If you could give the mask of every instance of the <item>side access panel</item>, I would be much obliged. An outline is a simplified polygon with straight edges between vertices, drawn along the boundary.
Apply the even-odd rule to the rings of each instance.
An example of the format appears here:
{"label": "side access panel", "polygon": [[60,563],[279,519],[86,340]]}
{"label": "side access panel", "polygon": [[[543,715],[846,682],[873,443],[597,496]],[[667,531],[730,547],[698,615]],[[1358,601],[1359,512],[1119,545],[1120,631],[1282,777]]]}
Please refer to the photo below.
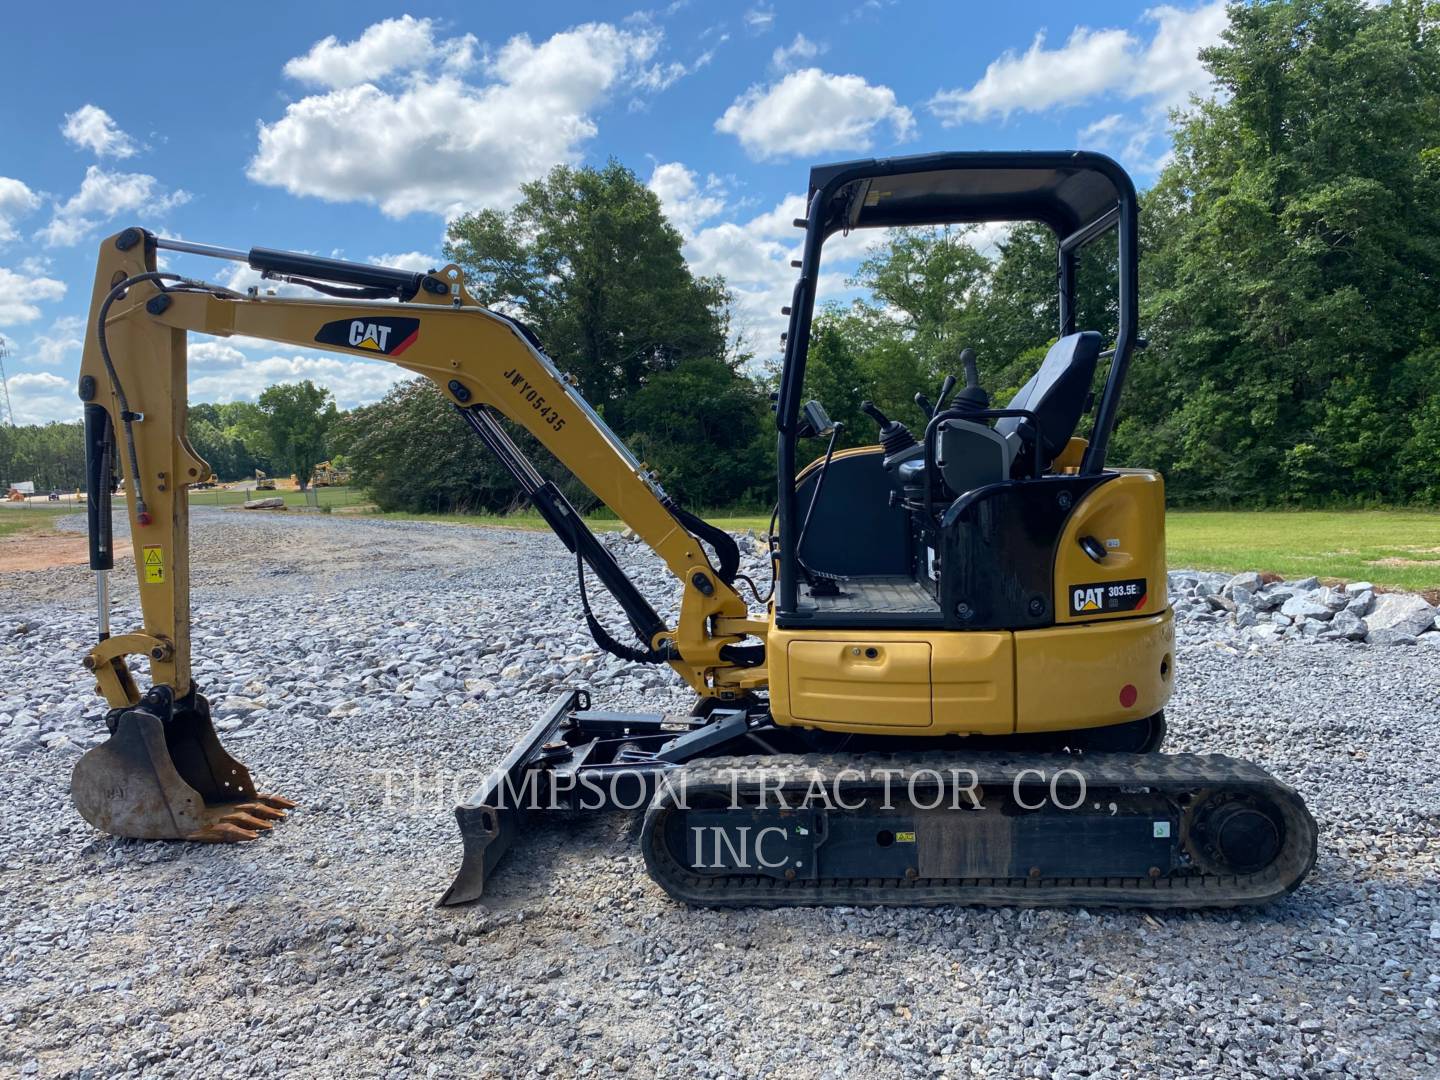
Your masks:
{"label": "side access panel", "polygon": [[1016,700],[1016,731],[1039,732],[1099,726],[1146,718],[1164,709],[1173,687],[1173,612],[1168,608],[1156,616],[1025,631],[1015,634]]}
{"label": "side access panel", "polygon": [[1007,734],[1015,729],[1014,644],[1010,632],[935,632],[923,635],[905,631],[771,631],[767,640],[770,673],[771,713],[777,723],[878,735],[902,729],[925,735],[958,734]]}
{"label": "side access panel", "polygon": [[817,722],[826,727],[928,728],[931,724],[931,646],[925,641],[856,641],[800,640],[790,642],[787,649],[791,713],[797,721]]}
{"label": "side access panel", "polygon": [[1014,635],[1008,632],[936,632],[931,639],[931,666],[934,734],[961,734],[1005,735],[1013,732],[1015,721]]}

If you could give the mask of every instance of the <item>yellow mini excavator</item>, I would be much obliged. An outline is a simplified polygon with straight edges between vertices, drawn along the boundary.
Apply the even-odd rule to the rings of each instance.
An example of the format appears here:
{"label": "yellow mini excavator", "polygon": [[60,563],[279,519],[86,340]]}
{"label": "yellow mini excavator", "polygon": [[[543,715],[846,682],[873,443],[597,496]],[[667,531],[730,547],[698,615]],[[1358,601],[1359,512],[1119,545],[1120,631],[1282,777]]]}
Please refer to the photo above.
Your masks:
{"label": "yellow mini excavator", "polygon": [[[1152,471],[1106,467],[1107,448],[1137,337],[1137,198],[1129,177],[1108,157],[1078,152],[947,153],[814,167],[776,407],[778,528],[772,529],[773,601],[753,612],[736,589],[739,553],[733,537],[679,506],[585,401],[524,323],[475,303],[458,266],[416,273],[269,249],[229,250],[127,229],[102,244],[79,385],[85,415],[92,566],[99,580],[100,638],[84,661],[109,705],[109,737],[76,763],[71,796],[88,822],[120,837],[250,841],[285,815],[287,800],[257,793],[245,768],[222,750],[190,669],[187,489],[211,473],[185,440],[187,334],[241,335],[393,363],[430,379],[509,472],[576,559],[579,610],[600,647],[633,663],[668,665],[698,696],[688,715],[596,709],[584,689],[563,694],[457,813],[465,851],[444,903],[473,901],[529,815],[559,809],[645,808],[640,841],[649,874],[674,898],[701,905],[921,904],[1119,905],[1184,908],[1260,903],[1293,891],[1315,863],[1316,826],[1297,793],[1254,765],[1226,757],[1159,753],[1174,673],[1174,635],[1166,588],[1163,481]],[[804,398],[805,370],[822,249],[828,237],[851,229],[1038,220],[1056,235],[1059,334],[1035,374],[1003,408],[991,406],[972,354],[923,411],[923,431],[866,405],[879,430],[876,445],[834,453],[834,427],[821,404]],[[554,485],[539,475],[500,420],[526,429],[656,552],[684,589],[675,626],[665,623]],[[109,483],[118,463],[125,485],[144,626],[111,636],[105,574],[112,566]],[[1113,229],[1118,252],[1118,332],[1112,342],[1076,322],[1077,251]],[[266,277],[310,286],[317,299],[273,298],[156,271],[160,249],[243,262]],[[586,596],[587,571],[617,599],[635,639],[623,642],[599,622]],[[142,693],[126,661],[145,657],[151,680]],[[816,461],[799,469],[801,443],[815,441]],[[1074,434],[1093,411],[1088,441]]]}

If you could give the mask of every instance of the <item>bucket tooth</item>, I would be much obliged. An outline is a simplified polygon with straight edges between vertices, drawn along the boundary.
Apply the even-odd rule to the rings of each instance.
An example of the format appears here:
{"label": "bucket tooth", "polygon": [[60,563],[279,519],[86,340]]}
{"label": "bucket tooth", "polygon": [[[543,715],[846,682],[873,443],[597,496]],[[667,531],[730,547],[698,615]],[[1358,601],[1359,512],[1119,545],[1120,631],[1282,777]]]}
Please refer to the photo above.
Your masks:
{"label": "bucket tooth", "polygon": [[206,843],[240,843],[256,840],[260,834],[228,820],[220,820],[184,838],[191,841]]}
{"label": "bucket tooth", "polygon": [[228,813],[221,819],[222,823],[236,824],[242,828],[255,831],[258,835],[259,831],[270,831],[274,826],[274,821],[263,819],[241,810],[235,810]]}
{"label": "bucket tooth", "polygon": [[277,809],[266,803],[255,801],[240,804],[236,809],[252,818],[259,819],[263,822],[265,828],[272,828],[272,823],[284,820],[287,815],[284,810]]}

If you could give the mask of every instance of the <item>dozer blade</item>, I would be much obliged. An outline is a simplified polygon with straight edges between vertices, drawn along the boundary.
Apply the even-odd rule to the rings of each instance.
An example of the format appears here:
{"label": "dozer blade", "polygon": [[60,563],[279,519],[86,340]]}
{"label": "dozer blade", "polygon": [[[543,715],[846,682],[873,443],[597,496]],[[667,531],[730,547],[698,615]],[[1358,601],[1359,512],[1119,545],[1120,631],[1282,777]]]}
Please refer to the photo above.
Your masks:
{"label": "dozer blade", "polygon": [[[570,691],[559,698],[510,751],[481,787],[455,810],[463,842],[462,862],[454,880],[439,901],[441,907],[471,903],[483,895],[485,886],[497,863],[510,848],[523,825],[526,798],[539,801],[543,793],[526,787],[526,771],[546,753],[546,749],[575,709],[589,706],[589,694],[583,691]],[[516,793],[523,795],[517,806]]]}
{"label": "dozer blade", "polygon": [[117,836],[141,839],[175,839],[205,842],[245,842],[274,827],[295,804],[282,797],[257,793],[247,769],[223,749],[213,728],[206,700],[197,694],[192,707],[171,709],[168,696],[151,691],[140,705],[117,714],[110,739],[82,755],[72,773],[71,798],[82,816],[99,830]]}

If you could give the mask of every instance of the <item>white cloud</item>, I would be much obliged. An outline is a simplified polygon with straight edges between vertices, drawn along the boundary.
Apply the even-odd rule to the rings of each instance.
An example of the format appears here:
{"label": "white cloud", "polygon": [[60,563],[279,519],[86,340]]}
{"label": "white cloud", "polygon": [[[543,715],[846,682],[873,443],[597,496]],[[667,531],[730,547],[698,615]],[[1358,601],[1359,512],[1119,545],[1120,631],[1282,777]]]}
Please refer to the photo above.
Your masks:
{"label": "white cloud", "polygon": [[1154,34],[1146,43],[1127,30],[1077,27],[1059,49],[1045,49],[1045,33],[1038,34],[1023,55],[1008,50],[988,66],[983,77],[969,88],[939,91],[931,100],[928,107],[946,126],[1008,116],[1017,111],[1034,112],[1077,104],[1105,95],[1145,100],[1149,109],[1158,113],[1186,103],[1191,94],[1206,92],[1210,80],[1198,58],[1199,50],[1216,42],[1227,21],[1225,0],[1214,0],[1188,11],[1166,5],[1146,11],[1145,21],[1155,24]]}
{"label": "white cloud", "polygon": [[297,80],[335,89],[376,81],[395,71],[422,67],[439,52],[444,53],[452,68],[464,68],[473,62],[474,36],[469,34],[436,45],[432,21],[405,15],[371,25],[354,41],[341,45],[333,34],[316,43],[306,55],[288,60],[283,69],[286,75]]}
{"label": "white cloud", "polygon": [[255,287],[261,295],[284,297],[317,298],[315,291],[305,286],[279,281],[264,277],[261,272],[252,268],[248,264],[238,263],[223,277],[222,284],[237,292],[246,292]]}
{"label": "white cloud", "polygon": [[415,251],[401,253],[385,254],[370,257],[366,260],[373,265],[418,272],[427,272],[431,270],[443,268],[447,264],[447,260]]}
{"label": "white cloud", "polygon": [[225,340],[203,337],[195,339],[193,335],[187,346],[187,357],[190,370],[232,367],[246,363],[247,358],[246,354]]}
{"label": "white cloud", "polygon": [[38,235],[50,246],[71,246],[83,239],[97,226],[122,214],[140,211],[151,218],[189,201],[190,195],[181,189],[169,194],[160,187],[155,177],[146,174],[109,172],[96,165],[90,165],[78,192],[63,204],[57,203],[51,221]]}
{"label": "white cloud", "polygon": [[[690,72],[686,65],[678,61],[673,61],[662,64],[655,64],[643,69],[637,73],[635,84],[638,88],[652,92],[659,92],[667,89]],[[708,63],[709,54],[705,54]]]}
{"label": "white cloud", "polygon": [[[702,187],[695,173],[680,162],[657,164],[649,183],[660,199],[666,214],[685,237],[684,254],[694,274],[723,274],[733,297],[734,330],[761,361],[773,358],[780,352],[779,336],[789,322],[780,309],[790,303],[798,272],[789,264],[800,257],[804,234],[793,226],[794,218],[805,215],[804,195],[791,193],[766,212],[740,220],[714,220],[737,213],[739,206],[726,206],[717,178],[710,177]],[[845,293],[845,267],[861,254],[866,243],[881,238],[875,231],[860,231],[847,238],[834,237],[825,247],[825,266],[818,285],[821,299]]]}
{"label": "white cloud", "polygon": [[18,234],[14,227],[16,222],[39,207],[42,199],[18,179],[0,176],[0,244],[8,243],[17,238]]}
{"label": "white cloud", "polygon": [[[702,52],[688,65],[679,61],[659,62],[637,68],[631,80],[632,85],[638,90],[651,95],[663,92],[680,80],[712,63],[717,47],[726,39],[722,38],[717,45]],[[629,112],[639,112],[647,110],[650,104],[641,97],[631,98]]]}
{"label": "white cloud", "polygon": [[61,390],[69,390],[70,382],[62,377],[46,372],[23,372],[10,377],[9,381],[12,388],[50,391]]}
{"label": "white cloud", "polygon": [[1121,113],[1111,113],[1081,129],[1078,136],[1082,142],[1103,142],[1109,139],[1129,122]]}
{"label": "white cloud", "polygon": [[1083,148],[1097,150],[1120,157],[1132,170],[1143,173],[1157,173],[1173,157],[1173,144],[1162,136],[1166,134],[1167,114],[1157,109],[1151,109],[1138,116],[1128,116],[1117,113],[1107,115],[1081,129],[1077,134],[1077,144]]}
{"label": "white cloud", "polygon": [[65,138],[78,147],[90,150],[98,157],[128,158],[137,153],[139,148],[134,140],[119,127],[106,111],[92,104],[86,104],[75,112],[67,114],[61,129]]}
{"label": "white cloud", "polygon": [[347,409],[379,400],[393,385],[414,375],[396,365],[358,359],[341,360],[328,356],[296,354],[245,358],[237,362],[209,363],[191,371],[188,388],[191,401],[254,401],[266,387],[280,383],[293,383],[307,379],[330,390],[341,409]]}
{"label": "white cloud", "polygon": [[61,299],[66,291],[66,285],[61,281],[46,277],[16,272],[0,266],[0,327],[34,321],[42,315],[38,304]]}
{"label": "white cloud", "polygon": [[910,110],[898,104],[894,93],[888,86],[873,86],[860,76],[828,74],[814,67],[792,73],[770,86],[753,86],[733,103],[715,124],[716,130],[735,135],[751,157],[759,160],[829,151],[860,151],[870,148],[875,127],[888,122],[895,141],[902,141],[913,132],[914,120]]}
{"label": "white cloud", "polygon": [[1000,256],[1000,244],[1009,238],[1014,223],[1001,221],[981,223],[970,227],[965,236],[966,242],[977,251],[993,260]]}
{"label": "white cloud", "polygon": [[30,350],[32,362],[45,368],[66,368],[73,363],[78,369],[79,355],[83,347],[84,320],[78,316],[70,315],[55,319],[47,333],[35,337]]}
{"label": "white cloud", "polygon": [[684,235],[690,235],[701,223],[712,218],[723,210],[726,204],[722,185],[718,177],[710,176],[703,191],[697,180],[696,174],[679,162],[656,164],[648,184],[650,189],[659,199],[666,217]]}
{"label": "white cloud", "polygon": [[[257,182],[332,201],[372,202],[392,217],[423,210],[447,216],[476,207],[510,205],[520,184],[541,175],[554,165],[578,160],[580,146],[598,130],[591,114],[623,78],[642,79],[660,40],[652,31],[623,31],[607,24],[585,24],[536,43],[523,34],[512,38],[484,64],[488,81],[478,86],[443,68],[438,72],[414,59],[392,86],[381,88],[372,81],[343,86],[294,102],[280,120],[260,127],[258,148],[247,174]],[[334,45],[315,66],[335,79],[348,78],[336,55],[365,41],[365,35],[349,46]],[[441,56],[454,54],[452,41],[435,46]],[[300,60],[308,65],[315,50]]]}
{"label": "white cloud", "polygon": [[[788,194],[767,211],[736,220],[744,203],[726,203],[724,188],[713,175],[702,184],[696,173],[680,162],[656,164],[648,184],[660,199],[664,212],[685,238],[684,254],[694,274],[723,274],[733,297],[734,329],[760,361],[774,359],[781,350],[779,336],[789,321],[780,310],[791,303],[798,272],[790,263],[802,256],[803,232],[792,223],[805,215],[805,195],[797,193]],[[846,282],[872,247],[886,243],[888,229],[862,229],[832,236],[825,244],[816,302],[842,299],[860,294]],[[966,242],[993,259],[1009,229],[1007,222],[974,227],[966,233]]]}
{"label": "white cloud", "polygon": [[769,31],[773,25],[776,15],[774,7],[766,4],[759,4],[745,11],[742,18],[747,29],[753,34],[762,34]]}
{"label": "white cloud", "polygon": [[797,61],[811,60],[827,50],[825,46],[817,44],[809,39],[802,33],[798,33],[790,45],[776,47],[772,54],[772,67],[778,71],[785,72],[795,66]]}
{"label": "white cloud", "polygon": [[1059,105],[1078,103],[1116,86],[1120,77],[1126,77],[1136,40],[1125,30],[1093,31],[1080,26],[1060,49],[1046,49],[1044,32],[1038,33],[1024,55],[1007,51],[989,65],[983,77],[969,89],[937,92],[929,107],[948,126],[968,121],[983,121],[996,116],[1006,118],[1015,110],[1038,111]]}
{"label": "white cloud", "polygon": [[47,372],[20,372],[9,377],[8,386],[15,422],[22,425],[46,423],[57,420],[70,420],[78,418],[81,406],[75,395],[75,387],[72,381]]}
{"label": "white cloud", "polygon": [[1188,11],[1166,5],[1147,10],[1145,18],[1157,24],[1157,28],[1136,69],[1130,89],[1131,96],[1149,96],[1158,107],[1168,108],[1186,105],[1192,94],[1204,95],[1211,88],[1211,77],[1199,61],[1198,53],[1201,49],[1218,43],[1228,20],[1225,0],[1216,1]]}

